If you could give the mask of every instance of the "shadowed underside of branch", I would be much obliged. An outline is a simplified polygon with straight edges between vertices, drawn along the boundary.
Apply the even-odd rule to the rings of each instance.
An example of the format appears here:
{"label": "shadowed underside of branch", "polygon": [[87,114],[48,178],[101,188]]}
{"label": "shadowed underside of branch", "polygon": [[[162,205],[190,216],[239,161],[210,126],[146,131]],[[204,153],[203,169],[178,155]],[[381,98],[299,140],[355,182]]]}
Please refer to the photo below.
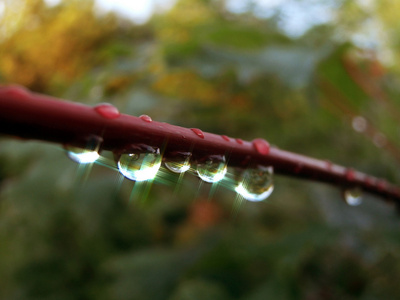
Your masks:
{"label": "shadowed underside of branch", "polygon": [[36,94],[18,86],[5,86],[0,88],[0,133],[27,139],[36,139],[71,146],[85,148],[89,138],[95,136],[101,139],[101,150],[109,150],[115,153],[120,154],[139,144],[161,149],[164,159],[168,159],[178,152],[183,153],[191,153],[191,159],[198,162],[209,156],[224,155],[229,166],[244,169],[253,166],[272,166],[275,173],[294,177],[332,184],[346,189],[357,188],[382,197],[386,202],[400,203],[400,189],[383,179],[373,177],[350,168],[337,165],[327,160],[320,160],[282,150],[271,146],[265,139],[256,139],[252,141],[246,141],[236,138],[204,132],[199,129],[180,127],[165,123],[153,121],[147,116],[136,117],[122,114],[113,106],[109,104],[102,104],[92,107],[72,102],[65,101],[40,94]]}

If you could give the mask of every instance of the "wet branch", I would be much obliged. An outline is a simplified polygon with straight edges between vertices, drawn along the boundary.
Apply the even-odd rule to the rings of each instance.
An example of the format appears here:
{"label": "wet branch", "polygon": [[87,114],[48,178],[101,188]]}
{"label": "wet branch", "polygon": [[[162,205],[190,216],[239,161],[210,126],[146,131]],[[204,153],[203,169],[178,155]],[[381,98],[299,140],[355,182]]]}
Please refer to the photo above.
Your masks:
{"label": "wet branch", "polygon": [[380,196],[388,202],[400,203],[400,189],[384,180],[357,171],[353,169],[337,165],[329,161],[315,159],[269,146],[268,142],[262,139],[256,139],[250,142],[236,138],[204,132],[199,129],[190,129],[159,122],[153,121],[147,116],[136,117],[119,113],[117,109],[109,104],[102,104],[92,107],[72,102],[64,101],[44,95],[32,93],[23,88],[15,86],[0,87],[0,133],[15,136],[26,139],[35,139],[79,147],[85,147],[88,139],[93,136],[102,137],[101,149],[120,153],[136,144],[143,144],[160,148],[165,159],[177,152],[192,152],[192,160],[199,161],[210,155],[225,155],[230,167],[245,168],[256,165],[273,166],[274,173],[331,184],[346,189],[356,187],[373,194]]}

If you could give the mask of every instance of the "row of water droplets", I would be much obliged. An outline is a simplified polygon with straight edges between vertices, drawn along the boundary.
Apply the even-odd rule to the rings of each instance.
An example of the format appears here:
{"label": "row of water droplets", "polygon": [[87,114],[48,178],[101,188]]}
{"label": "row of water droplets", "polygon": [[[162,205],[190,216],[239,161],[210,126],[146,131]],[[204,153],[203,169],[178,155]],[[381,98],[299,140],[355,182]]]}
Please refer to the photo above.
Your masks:
{"label": "row of water droplets", "polygon": [[[160,169],[163,159],[159,148],[147,147],[138,148],[134,151],[117,155],[117,166],[120,173],[128,179],[140,182],[154,179]],[[245,199],[251,201],[261,201],[266,199],[273,191],[273,167],[258,166],[244,170],[237,175],[236,183],[234,190]],[[210,155],[203,159],[196,162],[195,171],[201,180],[208,183],[217,183],[224,179],[227,172],[227,164],[225,156],[221,155]],[[68,157],[74,161],[81,164],[95,163],[100,156],[99,151],[101,143],[101,139],[97,138],[91,138],[86,148],[81,148],[65,146]],[[168,159],[164,160],[164,165],[170,172],[181,174],[190,170],[192,165],[190,152],[178,152],[169,155]]]}
{"label": "row of water droplets", "polygon": [[[117,166],[120,173],[127,179],[140,182],[155,179],[163,161],[162,156],[158,148],[147,147],[145,151],[135,151],[131,153],[118,154]],[[239,173],[236,177],[236,183],[234,190],[245,199],[251,201],[260,201],[264,200],[270,196],[274,189],[273,180],[273,167],[260,165],[255,167],[246,169]],[[200,161],[197,161],[195,171],[200,178],[205,182],[210,183],[217,183],[224,179],[228,169],[226,160],[223,155],[211,155]],[[100,156],[99,151],[101,143],[101,139],[94,137],[88,140],[87,148],[81,148],[69,146],[65,146],[66,151],[69,158],[78,163],[82,164],[95,163]],[[171,155],[164,161],[164,165],[170,172],[181,174],[190,170],[192,165],[190,152],[178,152]],[[352,187],[347,189],[343,192],[343,196],[346,203],[351,206],[359,206],[362,202],[362,190],[357,187]]]}
{"label": "row of water droplets", "polygon": [[[121,174],[127,178],[134,181],[144,181],[151,180],[155,178],[162,163],[162,156],[158,148],[147,147],[146,151],[137,151],[129,153],[118,154],[117,166]],[[243,170],[239,175],[234,190],[245,199],[251,201],[260,201],[264,200],[270,196],[274,189],[273,180],[273,168],[270,166],[258,166]],[[224,179],[227,172],[227,163],[224,155],[213,155],[197,162],[196,171],[198,176],[204,181],[210,183],[216,183]],[[99,152],[102,139],[97,137],[93,137],[88,140],[87,148],[81,148],[65,146],[68,157],[81,164],[95,163],[100,156]],[[165,167],[172,172],[181,174],[190,170],[191,166],[191,153],[185,152],[177,153],[173,156],[164,162]],[[349,206],[356,206],[362,203],[362,192],[360,188],[355,187],[344,190],[344,199]],[[113,119],[118,118],[120,114],[117,108],[109,104],[101,104],[93,108],[98,114],[107,119]],[[269,145],[264,139],[255,139],[253,144],[258,153],[265,155],[269,154]],[[200,138],[204,139],[204,133],[199,129],[192,128],[192,131]],[[143,115],[139,117],[146,122],[151,123],[152,119],[148,115]],[[236,139],[237,144],[243,144],[242,139]],[[229,141],[229,137],[221,136],[225,141]]]}

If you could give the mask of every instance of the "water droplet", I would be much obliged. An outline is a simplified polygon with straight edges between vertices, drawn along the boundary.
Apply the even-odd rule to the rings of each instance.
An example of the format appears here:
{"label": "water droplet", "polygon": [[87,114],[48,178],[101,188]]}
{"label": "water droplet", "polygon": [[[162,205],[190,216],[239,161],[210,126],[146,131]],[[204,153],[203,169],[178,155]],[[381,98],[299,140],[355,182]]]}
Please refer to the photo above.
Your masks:
{"label": "water droplet", "polygon": [[238,144],[242,145],[244,142],[242,139],[238,138],[235,139]]}
{"label": "water droplet", "polygon": [[229,142],[230,140],[231,139],[227,136],[225,135],[220,136],[223,138],[221,139],[225,139],[224,140]]}
{"label": "water droplet", "polygon": [[116,107],[112,105],[107,103],[103,103],[95,106],[94,109],[98,114],[107,119],[114,119],[120,116],[120,112],[119,111]]}
{"label": "water droplet", "polygon": [[192,131],[199,137],[203,139],[204,139],[204,132],[203,134],[202,130],[195,128],[191,128]]}
{"label": "water droplet", "polygon": [[223,179],[227,171],[227,166],[225,158],[223,155],[212,155],[214,156],[210,156],[203,162],[199,162],[197,165],[197,172],[199,176],[202,180],[210,183],[214,183],[219,181]]}
{"label": "water droplet", "polygon": [[147,115],[141,115],[139,118],[146,122],[151,123],[152,121],[151,117]]}
{"label": "water droplet", "polygon": [[355,131],[360,132],[364,132],[367,128],[367,121],[364,117],[360,116],[357,116],[353,118],[352,122],[352,126]]}
{"label": "water droplet", "polygon": [[153,179],[156,175],[161,165],[162,157],[160,154],[159,149],[156,149],[154,153],[150,152],[135,153],[131,153],[121,154],[117,164],[118,168],[122,175],[131,180],[138,181],[144,181]]}
{"label": "water droplet", "polygon": [[175,154],[165,162],[165,167],[171,171],[175,173],[183,173],[190,169],[191,164],[190,163],[191,154],[190,152],[184,153],[177,153]]}
{"label": "water droplet", "polygon": [[252,143],[253,143],[254,148],[256,149],[259,154],[266,155],[268,154],[270,150],[270,146],[268,142],[266,140],[258,138],[259,139],[254,139]]}
{"label": "water droplet", "polygon": [[344,198],[347,204],[351,206],[357,206],[361,204],[362,202],[362,191],[360,188],[356,187],[355,188],[351,188],[344,191]]}
{"label": "water droplet", "polygon": [[88,140],[87,147],[85,148],[81,148],[68,145],[65,145],[64,148],[67,152],[66,152],[68,157],[72,160],[78,163],[83,164],[92,163],[96,161],[99,157],[99,150],[102,140],[101,138],[97,137],[92,137]]}
{"label": "water droplet", "polygon": [[84,164],[91,163],[95,162],[99,157],[99,153],[96,151],[92,151],[81,148],[69,146],[64,146],[67,151],[67,156],[72,160],[78,163]]}
{"label": "water droplet", "polygon": [[270,196],[273,191],[274,187],[273,182],[273,167],[258,166],[257,168],[251,168],[244,171],[241,181],[235,189],[235,191],[247,200],[256,202],[264,200]]}

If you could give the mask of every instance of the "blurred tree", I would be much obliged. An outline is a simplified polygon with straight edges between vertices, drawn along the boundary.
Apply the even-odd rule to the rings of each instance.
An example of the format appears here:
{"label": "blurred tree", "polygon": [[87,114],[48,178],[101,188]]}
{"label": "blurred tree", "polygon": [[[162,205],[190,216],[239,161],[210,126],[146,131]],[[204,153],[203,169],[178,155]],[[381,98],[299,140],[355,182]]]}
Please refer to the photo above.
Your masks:
{"label": "blurred tree", "polygon": [[65,85],[71,82],[88,70],[105,61],[105,57],[101,55],[103,49],[121,36],[121,27],[118,23],[116,16],[111,14],[103,15],[95,14],[93,1],[64,1],[53,7],[46,6],[43,0],[31,0],[29,1],[6,1],[5,10],[1,19],[2,34],[1,39],[1,59],[0,71],[3,77],[7,81],[17,82],[36,91],[44,91],[48,88],[60,84]]}

